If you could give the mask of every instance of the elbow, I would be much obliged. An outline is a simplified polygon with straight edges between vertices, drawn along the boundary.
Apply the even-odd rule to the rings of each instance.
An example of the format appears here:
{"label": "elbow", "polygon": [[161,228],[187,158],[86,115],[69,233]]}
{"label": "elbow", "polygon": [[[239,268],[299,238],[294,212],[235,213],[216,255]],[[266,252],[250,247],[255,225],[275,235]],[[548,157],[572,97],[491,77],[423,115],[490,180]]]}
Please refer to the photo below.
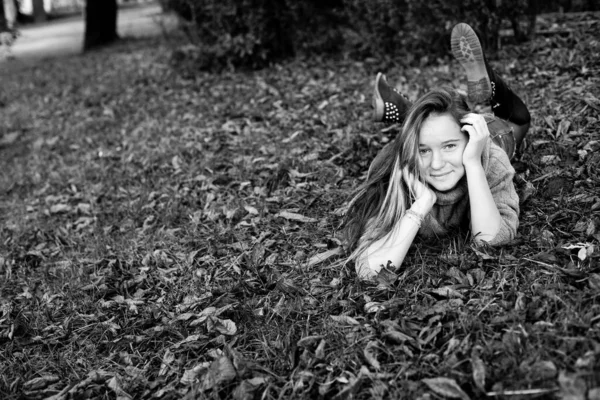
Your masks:
{"label": "elbow", "polygon": [[355,269],[358,276],[361,280],[373,280],[381,269],[381,267],[377,268],[372,268],[367,255],[364,254],[357,258],[355,264]]}
{"label": "elbow", "polygon": [[501,246],[506,244],[513,240],[516,236],[517,227],[512,227],[504,223],[500,227],[496,235],[478,235],[473,238],[473,241],[478,244],[485,244],[496,247],[497,246]]}

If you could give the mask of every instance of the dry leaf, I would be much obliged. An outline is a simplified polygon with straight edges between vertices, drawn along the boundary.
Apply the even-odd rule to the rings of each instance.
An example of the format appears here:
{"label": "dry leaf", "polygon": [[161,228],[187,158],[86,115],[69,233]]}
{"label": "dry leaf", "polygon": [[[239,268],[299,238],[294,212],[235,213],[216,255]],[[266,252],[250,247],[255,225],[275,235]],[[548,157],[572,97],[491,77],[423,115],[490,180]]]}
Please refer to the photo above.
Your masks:
{"label": "dry leaf", "polygon": [[237,327],[235,323],[229,319],[225,319],[223,320],[216,317],[209,317],[207,321],[207,327],[210,332],[215,330],[222,334],[231,336],[237,334]]}
{"label": "dry leaf", "polygon": [[275,215],[275,216],[290,220],[307,223],[316,222],[319,220],[315,218],[313,218],[307,217],[300,214],[295,213],[286,211],[282,211]]}
{"label": "dry leaf", "polygon": [[179,348],[182,345],[189,342],[193,342],[196,341],[201,338],[205,338],[207,336],[200,334],[194,334],[196,335],[191,335],[179,342],[172,345],[172,348],[175,349]]}
{"label": "dry leaf", "polygon": [[341,323],[339,324],[354,325],[360,325],[360,323],[355,319],[351,317],[342,315],[338,316],[333,316],[332,314],[331,319],[332,319],[336,322]]}
{"label": "dry leaf", "polygon": [[421,379],[429,388],[431,390],[437,394],[450,398],[466,400],[470,399],[468,395],[461,389],[454,379],[447,378],[443,377],[435,377],[437,378]]}
{"label": "dry leaf", "polygon": [[315,351],[315,357],[318,359],[325,359],[325,347],[326,343],[324,339],[322,339],[317,347]]}
{"label": "dry leaf", "polygon": [[590,350],[586,352],[583,356],[578,358],[575,363],[575,368],[583,369],[592,368],[595,364],[596,361],[595,352]]}
{"label": "dry leaf", "polygon": [[313,336],[309,336],[301,338],[297,343],[298,348],[299,347],[306,347],[314,345],[317,341],[319,341],[324,338],[323,337],[322,335],[315,335]]}
{"label": "dry leaf", "polygon": [[341,247],[336,247],[336,248],[328,250],[322,253],[317,254],[310,258],[306,263],[307,267],[311,267],[312,266],[320,263],[328,259],[333,256],[340,254],[342,254],[343,250]]}
{"label": "dry leaf", "polygon": [[378,371],[381,367],[380,363],[377,359],[377,342],[373,341],[369,341],[367,345],[363,351],[363,354],[366,360],[374,369]]}
{"label": "dry leaf", "polygon": [[282,277],[276,283],[276,288],[280,290],[281,292],[293,295],[300,295],[304,294],[304,290],[300,287],[298,286],[290,279]]}
{"label": "dry leaf", "polygon": [[114,391],[116,395],[116,399],[119,400],[131,400],[133,396],[131,396],[122,389],[119,380],[117,376],[113,376],[108,382],[108,387]]}
{"label": "dry leaf", "polygon": [[367,302],[364,307],[364,311],[367,313],[374,313],[386,309],[385,305],[379,302]]}
{"label": "dry leaf", "polygon": [[477,354],[472,354],[471,359],[472,372],[473,380],[477,388],[483,392],[485,392],[485,386],[486,372],[485,365],[481,359]]}
{"label": "dry leaf", "polygon": [[438,296],[450,298],[463,298],[464,296],[456,290],[451,287],[447,286],[443,286],[445,287],[442,287],[430,290],[430,292],[438,295]]}
{"label": "dry leaf", "polygon": [[23,391],[31,391],[38,390],[42,389],[51,384],[59,381],[59,377],[55,375],[46,375],[41,377],[35,378],[28,381],[23,384]]}
{"label": "dry leaf", "polygon": [[20,134],[20,132],[19,131],[15,131],[4,135],[0,138],[0,148],[6,146],[13,144],[16,140]]}
{"label": "dry leaf", "polygon": [[588,400],[600,400],[600,387],[595,387],[597,388],[593,388],[588,391]]}
{"label": "dry leaf", "polygon": [[383,337],[392,341],[393,342],[401,344],[405,342],[409,342],[414,343],[415,339],[403,333],[396,330],[390,329],[383,334]]}
{"label": "dry leaf", "polygon": [[200,373],[207,370],[211,366],[211,362],[203,362],[188,370],[185,370],[183,375],[181,379],[180,378],[180,383],[186,385],[195,383],[197,378]]}
{"label": "dry leaf", "polygon": [[559,374],[558,381],[560,387],[559,396],[560,400],[586,400],[587,385],[585,381],[582,377],[577,374],[569,374],[562,370]]}
{"label": "dry leaf", "polygon": [[228,357],[223,356],[212,362],[209,369],[207,370],[202,379],[202,389],[205,390],[211,389],[219,385],[224,382],[228,382],[236,378],[237,374],[232,362]]}
{"label": "dry leaf", "polygon": [[55,204],[50,207],[50,213],[53,214],[66,213],[71,211],[72,209],[72,207],[70,205],[66,204]]}
{"label": "dry leaf", "polygon": [[250,214],[254,215],[258,215],[259,213],[259,212],[255,207],[247,205],[244,205],[244,209]]}
{"label": "dry leaf", "polygon": [[175,357],[175,355],[176,354],[172,353],[168,348],[163,356],[158,376],[162,376],[167,374],[170,368],[170,364],[174,361]]}

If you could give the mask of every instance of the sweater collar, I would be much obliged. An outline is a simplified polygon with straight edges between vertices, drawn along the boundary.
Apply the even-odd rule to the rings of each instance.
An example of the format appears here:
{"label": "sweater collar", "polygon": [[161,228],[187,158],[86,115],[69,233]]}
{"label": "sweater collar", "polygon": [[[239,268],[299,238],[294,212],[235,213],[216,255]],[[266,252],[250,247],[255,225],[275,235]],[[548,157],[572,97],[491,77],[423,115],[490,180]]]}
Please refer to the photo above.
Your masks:
{"label": "sweater collar", "polygon": [[433,188],[432,189],[437,197],[436,204],[441,205],[446,205],[453,204],[459,201],[468,194],[468,189],[466,177],[467,176],[463,176],[456,186],[452,189],[444,192],[438,191]]}

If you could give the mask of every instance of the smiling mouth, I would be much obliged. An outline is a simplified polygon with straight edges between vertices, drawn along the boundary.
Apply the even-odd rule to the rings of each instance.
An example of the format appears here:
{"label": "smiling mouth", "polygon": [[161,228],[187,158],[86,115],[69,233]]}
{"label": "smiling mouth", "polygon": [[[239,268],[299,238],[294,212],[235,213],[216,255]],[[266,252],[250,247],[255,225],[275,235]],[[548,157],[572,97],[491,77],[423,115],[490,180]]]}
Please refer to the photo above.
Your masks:
{"label": "smiling mouth", "polygon": [[446,176],[452,172],[451,171],[441,174],[435,174],[437,175],[430,174],[431,177],[436,178],[440,178]]}

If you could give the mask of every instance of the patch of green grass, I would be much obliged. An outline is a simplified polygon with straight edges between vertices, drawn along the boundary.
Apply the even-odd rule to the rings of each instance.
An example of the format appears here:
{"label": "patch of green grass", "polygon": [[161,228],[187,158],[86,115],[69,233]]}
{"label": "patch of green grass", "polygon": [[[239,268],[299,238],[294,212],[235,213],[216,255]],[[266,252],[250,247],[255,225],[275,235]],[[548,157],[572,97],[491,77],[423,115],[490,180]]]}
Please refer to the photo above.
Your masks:
{"label": "patch of green grass", "polygon": [[[132,41],[83,57],[60,59],[3,77],[3,99],[9,100],[0,111],[0,134],[17,133],[16,139],[0,148],[0,344],[0,393],[2,398],[111,398],[128,395],[134,398],[418,398],[503,395],[519,398],[579,394],[597,396],[600,331],[598,248],[598,100],[594,94],[599,66],[593,51],[598,23],[566,19],[558,22],[573,29],[570,37],[539,38],[523,46],[506,48],[494,63],[524,98],[534,117],[519,175],[533,184],[536,192],[522,204],[520,234],[513,244],[494,250],[473,249],[460,238],[416,245],[399,271],[383,276],[379,284],[360,283],[351,267],[340,267],[341,254],[315,264],[311,257],[338,247],[339,212],[380,148],[393,137],[393,132],[370,123],[370,79],[377,70],[373,63],[344,60],[299,60],[260,71],[182,76],[169,63],[170,42]],[[452,62],[448,66],[386,71],[391,81],[405,77],[414,96],[441,82],[465,85],[458,66]]]}

